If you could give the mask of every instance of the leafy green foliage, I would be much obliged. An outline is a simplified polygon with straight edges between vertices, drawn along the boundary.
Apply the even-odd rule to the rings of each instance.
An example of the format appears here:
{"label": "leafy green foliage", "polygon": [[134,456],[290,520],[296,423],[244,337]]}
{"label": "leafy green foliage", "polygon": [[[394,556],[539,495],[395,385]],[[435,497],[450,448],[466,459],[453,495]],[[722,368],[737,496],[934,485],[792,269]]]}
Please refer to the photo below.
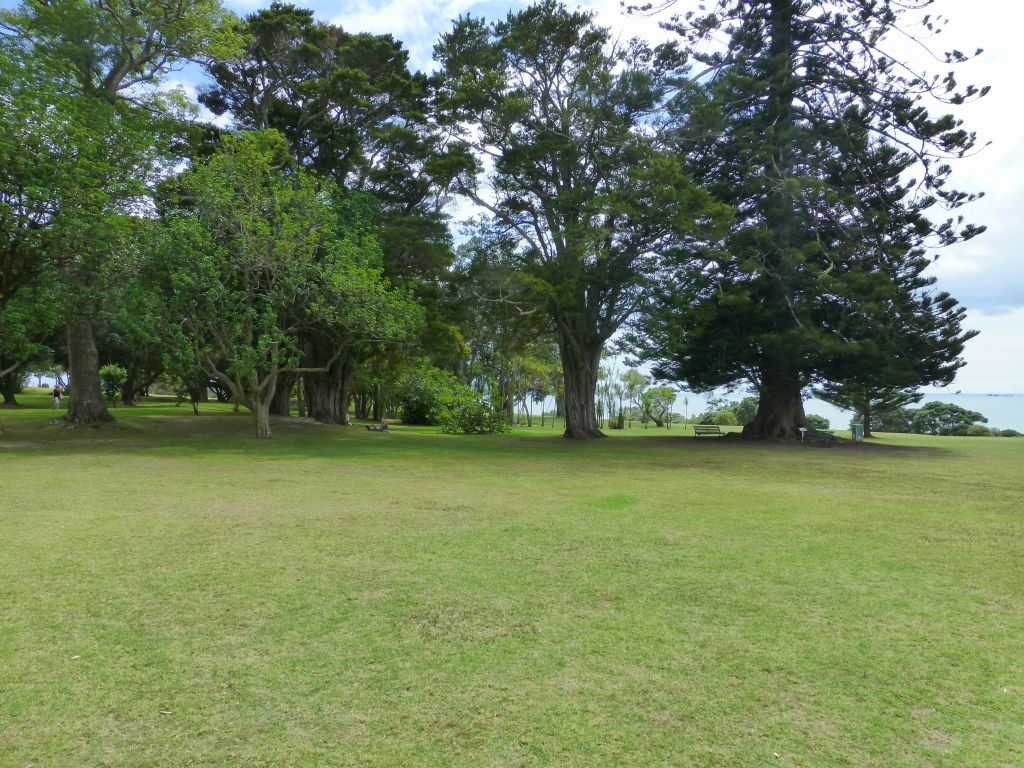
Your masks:
{"label": "leafy green foliage", "polygon": [[645,390],[640,399],[644,422],[653,421],[657,427],[661,427],[672,420],[671,408],[677,396],[675,390],[667,386],[657,386]]}
{"label": "leafy green foliage", "polygon": [[441,427],[445,433],[480,434],[507,432],[509,425],[503,413],[495,412],[489,405],[482,401],[477,393],[467,387],[457,387],[443,392],[430,418]]}
{"label": "leafy green foliage", "polygon": [[873,418],[873,429],[880,432],[893,433],[909,433],[913,431],[913,420],[916,409],[909,409],[901,407],[897,407],[884,411]]}
{"label": "leafy green foliage", "polygon": [[[229,55],[238,39],[219,0],[66,0],[54,3],[25,0],[16,9],[0,11],[0,87],[4,118],[13,121],[0,134],[0,245],[0,305],[20,283],[47,269],[57,273],[65,283],[69,360],[72,394],[67,420],[88,423],[111,419],[103,400],[93,328],[95,314],[104,297],[103,271],[112,255],[125,247],[135,233],[134,216],[146,210],[152,183],[174,165],[169,139],[176,129],[171,115],[184,106],[184,96],[157,88],[175,67],[210,56]],[[22,157],[8,164],[11,140],[21,143]]]}
{"label": "leafy green foliage", "polygon": [[127,371],[121,365],[111,363],[101,367],[99,373],[104,395],[108,403],[114,404],[121,393],[121,389],[128,377]]}
{"label": "leafy green foliage", "polygon": [[830,429],[830,421],[825,417],[814,414],[807,414],[807,420],[808,426],[816,430],[826,430]]}
{"label": "leafy green foliage", "polygon": [[637,40],[613,47],[608,31],[596,26],[589,14],[571,11],[553,0],[545,0],[493,24],[462,16],[435,47],[435,57],[445,70],[438,98],[441,117],[460,135],[465,155],[473,159],[474,171],[456,177],[456,189],[489,211],[514,240],[518,266],[532,292],[532,304],[545,310],[557,334],[565,384],[567,436],[598,437],[595,409],[598,370],[604,344],[636,308],[655,271],[655,253],[698,230],[720,212],[685,173],[675,153],[666,146],[651,117],[666,103],[685,60],[673,45],[652,48]]}
{"label": "leafy green foliage", "polygon": [[374,215],[374,234],[382,246],[388,277],[401,285],[439,277],[451,261],[450,237],[435,197],[440,186],[445,186],[452,172],[445,167],[445,149],[432,123],[429,109],[430,83],[426,76],[408,71],[408,53],[393,36],[349,32],[336,25],[315,21],[313,11],[277,2],[244,18],[245,47],[235,57],[218,59],[208,70],[216,83],[199,97],[216,115],[230,113],[238,125],[248,130],[276,129],[286,137],[297,164],[333,180],[340,191],[371,193],[379,203]]}
{"label": "leafy green foliage", "polygon": [[479,434],[507,431],[509,424],[503,412],[496,412],[481,400],[480,396],[450,373],[428,366],[419,366],[410,370],[399,384],[397,395],[402,423],[413,424],[440,425],[444,432]]}
{"label": "leafy green foliage", "polygon": [[[720,426],[736,426],[740,424],[735,413],[730,410],[721,410],[711,415],[708,423]],[[704,423],[703,417],[700,423]]]}
{"label": "leafy green foliage", "polygon": [[744,426],[752,422],[756,416],[758,404],[758,398],[754,396],[749,396],[734,404],[730,404],[730,409],[734,411],[739,424]]}
{"label": "leafy green foliage", "polygon": [[398,410],[402,423],[426,425],[432,424],[431,415],[446,392],[461,384],[452,373],[425,366],[412,368],[399,383],[397,391]]}
{"label": "leafy green foliage", "polygon": [[912,424],[914,433],[934,435],[966,435],[970,426],[987,423],[987,419],[980,413],[963,408],[954,404],[939,402],[930,402],[914,412]]}
{"label": "leafy green foliage", "polygon": [[681,121],[680,140],[691,173],[738,210],[733,229],[717,249],[681,252],[672,279],[657,287],[640,336],[646,336],[646,358],[659,362],[655,374],[703,389],[744,381],[758,388],[761,408],[743,433],[748,436],[794,438],[806,420],[800,399],[803,388],[814,382],[848,386],[870,399],[887,390],[949,381],[959,366],[964,342],[974,334],[961,330],[963,311],[950,296],[932,291],[925,248],[971,238],[983,230],[956,217],[934,220],[974,198],[949,187],[950,160],[964,156],[976,141],[951,115],[931,116],[932,98],[955,104],[984,93],[970,86],[959,88],[952,73],[941,81],[917,73],[885,52],[887,36],[905,33],[898,24],[907,4],[878,0],[718,0],[672,25],[686,38],[693,56],[715,74],[697,85],[679,107],[690,115]]}
{"label": "leafy green foliage", "polygon": [[124,94],[135,101],[144,98],[141,86],[155,85],[184,61],[196,61],[233,55],[240,42],[231,23],[233,16],[218,0],[65,0],[55,3],[26,0],[17,9],[0,11],[0,29],[19,34],[23,51],[34,57],[62,61],[83,93],[111,95]]}
{"label": "leafy green foliage", "polygon": [[258,431],[270,436],[265,414],[281,375],[306,370],[301,366],[303,333],[313,328],[344,332],[347,338],[369,341],[396,339],[418,328],[422,315],[404,292],[391,289],[381,272],[377,242],[364,232],[345,229],[331,205],[333,185],[293,167],[287,142],[275,131],[263,131],[228,139],[207,163],[193,167],[168,189],[168,214],[156,237],[154,253],[164,273],[172,309],[203,371],[227,385],[238,400],[255,411]]}

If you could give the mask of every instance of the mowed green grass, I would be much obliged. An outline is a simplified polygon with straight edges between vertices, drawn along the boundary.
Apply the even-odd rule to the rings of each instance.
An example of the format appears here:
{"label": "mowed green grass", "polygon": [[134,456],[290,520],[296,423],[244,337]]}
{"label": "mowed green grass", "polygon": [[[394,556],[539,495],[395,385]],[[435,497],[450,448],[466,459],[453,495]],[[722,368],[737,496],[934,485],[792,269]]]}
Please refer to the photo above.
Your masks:
{"label": "mowed green grass", "polygon": [[928,766],[1021,766],[1024,760],[1024,439],[886,437],[867,447],[760,446],[641,430],[588,444],[570,443],[538,428],[504,436],[460,437],[400,426],[390,435],[277,421],[274,441],[256,441],[249,416],[211,405],[195,418],[185,404],[119,409],[116,426],[73,430],[51,423],[46,398],[26,398],[40,406],[0,414],[0,766]]}

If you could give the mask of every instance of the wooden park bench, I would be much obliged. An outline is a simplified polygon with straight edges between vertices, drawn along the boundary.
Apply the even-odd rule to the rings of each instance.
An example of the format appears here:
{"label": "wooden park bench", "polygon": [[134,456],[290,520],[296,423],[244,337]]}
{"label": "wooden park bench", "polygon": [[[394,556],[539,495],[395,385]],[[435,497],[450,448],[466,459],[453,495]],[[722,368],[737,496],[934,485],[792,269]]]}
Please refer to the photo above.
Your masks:
{"label": "wooden park bench", "polygon": [[695,436],[697,437],[704,436],[723,436],[723,433],[718,425],[694,425],[693,427]]}

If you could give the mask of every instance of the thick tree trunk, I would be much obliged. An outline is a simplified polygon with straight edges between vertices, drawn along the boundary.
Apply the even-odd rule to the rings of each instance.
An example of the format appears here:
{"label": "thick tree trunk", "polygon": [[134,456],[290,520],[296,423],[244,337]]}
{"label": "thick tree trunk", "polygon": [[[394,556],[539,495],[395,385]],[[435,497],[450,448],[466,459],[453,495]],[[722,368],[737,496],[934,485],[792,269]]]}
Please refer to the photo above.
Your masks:
{"label": "thick tree trunk", "polygon": [[306,418],[308,414],[305,396],[305,386],[304,379],[301,375],[297,380],[295,389],[296,393],[296,398],[297,416],[300,418]]}
{"label": "thick tree trunk", "polygon": [[294,375],[281,376],[273,398],[269,405],[269,411],[271,415],[289,417],[290,415],[290,405],[292,390],[297,377]]}
{"label": "thick tree trunk", "polygon": [[98,355],[93,333],[91,312],[87,310],[72,318],[67,325],[69,369],[71,379],[69,407],[65,419],[70,422],[90,424],[114,420],[108,410],[103,397],[99,370]]}
{"label": "thick tree trunk", "polygon": [[347,362],[342,365],[341,390],[339,412],[339,424],[343,426],[351,426],[351,422],[349,418],[349,410],[353,395],[355,380],[355,365]]}
{"label": "thick tree trunk", "polygon": [[268,439],[272,438],[272,433],[270,423],[270,400],[261,400],[253,398],[253,410],[256,432],[256,436],[261,439]]}
{"label": "thick tree trunk", "polygon": [[605,437],[597,424],[595,404],[599,365],[602,348],[600,344],[594,348],[582,349],[563,334],[559,334],[560,353],[563,369],[565,389],[565,429],[564,436],[573,439],[588,439]]}
{"label": "thick tree trunk", "polygon": [[354,407],[355,413],[355,418],[359,420],[366,420],[368,416],[368,403],[366,394],[364,392],[360,392],[355,395],[355,403]]}
{"label": "thick tree trunk", "polygon": [[863,418],[863,435],[865,439],[873,437],[871,430],[871,407],[869,403],[866,403],[863,408],[862,416]]}
{"label": "thick tree trunk", "polygon": [[270,407],[276,395],[282,388],[278,386],[278,377],[275,372],[266,383],[266,388],[262,390],[259,386],[253,387],[253,394],[251,400],[255,423],[257,437],[261,439],[270,439],[272,435],[270,423]]}
{"label": "thick tree trunk", "polygon": [[514,400],[511,390],[511,380],[506,372],[501,372],[498,377],[498,388],[500,400],[500,406],[499,410],[503,413],[506,421],[509,427],[514,427],[516,421]]}
{"label": "thick tree trunk", "polygon": [[307,404],[310,416],[318,422],[335,425],[342,423],[341,412],[341,402],[343,383],[343,367],[339,362],[335,362],[327,373],[305,374],[304,382],[306,390]]}
{"label": "thick tree trunk", "polygon": [[800,428],[808,428],[803,406],[799,379],[786,368],[778,368],[766,372],[760,388],[758,409],[753,421],[743,427],[743,439],[774,440],[801,440]]}
{"label": "thick tree trunk", "polygon": [[122,405],[129,407],[136,406],[138,397],[147,393],[149,387],[155,379],[155,375],[140,364],[129,362],[126,368],[127,377],[122,387]]}
{"label": "thick tree trunk", "polygon": [[122,405],[126,407],[133,407],[137,405],[136,400],[137,391],[141,388],[137,368],[130,363],[126,367],[127,378],[121,388],[121,395]]}
{"label": "thick tree trunk", "polygon": [[0,395],[3,399],[2,405],[6,407],[13,407],[17,406],[16,395],[20,389],[21,375],[20,370],[16,370],[0,377]]}

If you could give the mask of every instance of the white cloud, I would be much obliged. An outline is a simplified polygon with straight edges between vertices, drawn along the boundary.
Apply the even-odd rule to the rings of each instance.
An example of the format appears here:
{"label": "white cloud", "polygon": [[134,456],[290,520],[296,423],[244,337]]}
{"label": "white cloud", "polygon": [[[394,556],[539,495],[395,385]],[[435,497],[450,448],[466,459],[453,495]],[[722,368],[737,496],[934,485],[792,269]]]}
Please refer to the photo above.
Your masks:
{"label": "white cloud", "polygon": [[1024,326],[1024,307],[1003,314],[969,313],[967,326],[981,332],[978,336],[969,342],[964,356],[969,364],[958,373],[953,388],[975,393],[1024,393],[1024,335],[1021,331]]}
{"label": "white cloud", "polygon": [[406,46],[410,53],[410,61],[413,68],[428,72],[434,68],[432,50],[439,37],[451,27],[452,20],[481,5],[471,0],[385,0],[382,4],[361,0],[345,6],[342,12],[330,15],[330,22],[352,32],[367,32],[392,35]]}

